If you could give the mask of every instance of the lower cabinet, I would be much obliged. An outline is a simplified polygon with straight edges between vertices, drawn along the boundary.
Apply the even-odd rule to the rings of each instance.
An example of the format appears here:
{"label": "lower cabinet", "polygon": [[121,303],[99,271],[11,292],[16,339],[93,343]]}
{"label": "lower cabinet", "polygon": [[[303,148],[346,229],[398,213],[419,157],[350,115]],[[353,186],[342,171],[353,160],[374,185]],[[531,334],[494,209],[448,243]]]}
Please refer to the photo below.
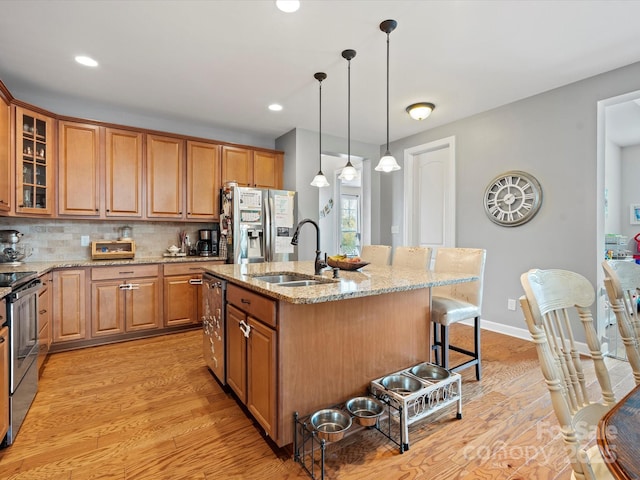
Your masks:
{"label": "lower cabinet", "polygon": [[62,342],[87,339],[86,325],[88,316],[87,307],[87,293],[86,284],[87,268],[73,269],[60,269],[53,272],[53,342]]}
{"label": "lower cabinet", "polygon": [[276,412],[277,362],[277,339],[276,306],[274,301],[255,293],[230,284],[227,290],[227,382],[269,436],[276,439],[277,416]]}
{"label": "lower cabinet", "polygon": [[92,268],[91,277],[91,334],[94,338],[103,336],[161,328],[162,296],[161,285],[158,277],[159,269],[158,265],[142,265],[138,266],[124,265],[120,267],[100,267]]}
{"label": "lower cabinet", "polygon": [[53,295],[51,286],[53,274],[49,272],[40,276],[41,284],[41,288],[38,295],[38,340],[39,344],[38,363],[38,369],[41,374],[42,368],[48,354],[52,341],[52,320]]}
{"label": "lower cabinet", "polygon": [[163,265],[164,273],[164,326],[169,326],[196,324],[201,323],[202,309],[202,264],[197,262],[189,263],[167,264]]}

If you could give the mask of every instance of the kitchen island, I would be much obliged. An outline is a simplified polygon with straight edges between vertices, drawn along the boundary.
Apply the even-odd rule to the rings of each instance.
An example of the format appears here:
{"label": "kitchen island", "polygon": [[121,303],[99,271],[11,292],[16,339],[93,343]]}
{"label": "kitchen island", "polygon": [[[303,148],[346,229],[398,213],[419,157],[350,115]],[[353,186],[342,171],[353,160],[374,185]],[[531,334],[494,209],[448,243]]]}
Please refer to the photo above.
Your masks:
{"label": "kitchen island", "polygon": [[[476,276],[438,273],[409,269],[368,265],[358,271],[340,271],[337,279],[332,278],[333,272],[327,270],[319,277],[314,276],[314,262],[276,262],[255,264],[206,266],[204,271],[228,282],[226,312],[226,381],[238,397],[277,445],[282,447],[293,442],[293,412],[303,415],[366,393],[371,380],[430,359],[430,325],[429,318],[431,287],[477,280]],[[270,283],[255,277],[281,274],[286,272],[301,274],[324,282],[316,285],[291,287]]]}

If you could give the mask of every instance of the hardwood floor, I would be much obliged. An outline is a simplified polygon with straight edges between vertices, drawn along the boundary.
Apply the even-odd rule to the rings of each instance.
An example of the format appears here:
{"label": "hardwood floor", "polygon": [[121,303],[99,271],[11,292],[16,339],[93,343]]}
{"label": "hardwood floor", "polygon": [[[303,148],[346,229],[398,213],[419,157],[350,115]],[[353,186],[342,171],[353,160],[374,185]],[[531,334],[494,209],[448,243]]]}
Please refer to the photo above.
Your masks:
{"label": "hardwood floor", "polygon": [[[309,478],[298,464],[281,451],[274,452],[232,396],[224,392],[205,366],[201,354],[201,333],[195,331],[51,355],[39,386],[39,392],[13,446],[0,451],[0,478],[28,480],[151,479],[157,480],[296,479]],[[463,372],[463,419],[455,420],[455,408],[410,427],[411,448],[403,454],[376,430],[363,430],[329,447],[326,461],[327,479],[570,479],[570,473],[547,392],[541,376],[533,344],[483,330],[483,380],[477,383],[472,368]],[[616,359],[607,359],[618,399],[634,386],[629,365]],[[471,334],[470,327],[455,326],[451,340],[462,344]]]}

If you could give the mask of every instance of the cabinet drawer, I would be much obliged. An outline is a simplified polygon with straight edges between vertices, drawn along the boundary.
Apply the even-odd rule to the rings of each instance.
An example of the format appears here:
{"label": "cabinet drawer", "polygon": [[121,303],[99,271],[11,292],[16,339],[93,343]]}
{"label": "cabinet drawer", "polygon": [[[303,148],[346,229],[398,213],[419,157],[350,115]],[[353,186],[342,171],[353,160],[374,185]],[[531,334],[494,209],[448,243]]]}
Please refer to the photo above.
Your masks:
{"label": "cabinet drawer", "polygon": [[159,274],[159,265],[154,264],[152,265],[125,265],[110,267],[95,267],[91,269],[91,278],[93,281],[97,280],[122,279],[138,277],[157,277]]}
{"label": "cabinet drawer", "polygon": [[200,274],[203,272],[202,268],[208,263],[200,262],[190,262],[186,263],[180,263],[164,264],[163,266],[164,276],[179,275],[183,275]]}
{"label": "cabinet drawer", "polygon": [[274,328],[276,327],[276,305],[274,301],[255,293],[229,283],[227,290],[227,302],[232,304],[252,316],[266,324]]}

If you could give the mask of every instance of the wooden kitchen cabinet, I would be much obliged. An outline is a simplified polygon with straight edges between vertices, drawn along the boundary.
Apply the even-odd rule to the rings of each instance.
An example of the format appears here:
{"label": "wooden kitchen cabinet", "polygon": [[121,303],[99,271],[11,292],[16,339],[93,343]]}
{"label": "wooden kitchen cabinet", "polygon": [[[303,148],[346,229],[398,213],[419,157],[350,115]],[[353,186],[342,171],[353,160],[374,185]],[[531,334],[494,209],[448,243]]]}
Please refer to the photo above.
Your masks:
{"label": "wooden kitchen cabinet", "polygon": [[104,336],[161,328],[160,320],[162,316],[162,297],[161,284],[158,277],[159,271],[158,265],[124,265],[113,267],[95,267],[91,269],[91,334],[93,338]]}
{"label": "wooden kitchen cabinet", "polygon": [[110,128],[106,128],[105,133],[105,217],[142,217],[143,208],[142,204],[143,198],[143,134],[140,132]]}
{"label": "wooden kitchen cabinet", "polygon": [[55,143],[53,134],[54,128],[54,119],[50,117],[19,107],[15,107],[16,129],[16,213],[24,215],[51,215],[54,210],[54,161]]}
{"label": "wooden kitchen cabinet", "polygon": [[164,326],[169,327],[179,325],[201,324],[202,306],[202,263],[198,262],[190,263],[164,264]]}
{"label": "wooden kitchen cabinet", "polygon": [[187,211],[186,218],[204,220],[204,221],[215,220],[219,219],[220,200],[219,200],[221,181],[220,146],[215,144],[191,141],[187,141],[187,180],[186,184],[187,200]]}
{"label": "wooden kitchen cabinet", "polygon": [[184,211],[183,184],[184,172],[184,140],[177,138],[152,135],[146,135],[146,178],[147,200],[147,218],[182,218]]}
{"label": "wooden kitchen cabinet", "polygon": [[89,216],[100,216],[100,158],[101,130],[99,126],[90,124],[60,121],[58,125],[59,146],[58,161],[58,215]]}
{"label": "wooden kitchen cabinet", "polygon": [[13,204],[12,197],[12,181],[13,171],[11,157],[11,143],[10,139],[11,131],[11,114],[10,106],[0,91],[0,212],[10,212]]}
{"label": "wooden kitchen cabinet", "polygon": [[271,152],[257,151],[253,151],[253,182],[254,186],[262,188],[282,189],[283,177],[283,154]]}
{"label": "wooden kitchen cabinet", "polygon": [[38,367],[39,375],[41,375],[43,367],[47,358],[52,341],[52,323],[53,295],[51,286],[53,274],[49,272],[40,276],[41,284],[41,288],[38,294],[38,340],[39,344],[38,361]]}
{"label": "wooden kitchen cabinet", "polygon": [[226,356],[227,378],[227,383],[244,405],[247,401],[247,397],[246,393],[247,389],[246,382],[247,366],[246,351],[247,343],[243,333],[243,323],[246,319],[246,314],[232,305],[228,304],[226,308],[227,335]]}
{"label": "wooden kitchen cabinet", "polygon": [[277,428],[276,390],[277,386],[277,352],[276,303],[272,300],[229,283],[227,290],[227,382],[270,437],[276,438]]}
{"label": "wooden kitchen cabinet", "polygon": [[87,304],[87,268],[74,269],[70,268],[53,271],[53,343],[85,339],[87,336],[86,323],[88,317]]}
{"label": "wooden kitchen cabinet", "polygon": [[282,189],[283,165],[283,156],[279,153],[261,151],[238,147],[222,146],[222,185],[230,181],[235,181],[241,186]]}

